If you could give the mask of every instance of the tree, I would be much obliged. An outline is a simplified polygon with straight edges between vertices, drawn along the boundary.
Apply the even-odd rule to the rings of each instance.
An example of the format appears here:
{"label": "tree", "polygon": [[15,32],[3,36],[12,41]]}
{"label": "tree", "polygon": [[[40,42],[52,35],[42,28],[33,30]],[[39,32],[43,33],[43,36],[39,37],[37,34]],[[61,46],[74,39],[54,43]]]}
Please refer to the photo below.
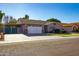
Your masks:
{"label": "tree", "polygon": [[6,14],[4,13],[2,13],[1,9],[0,11],[0,22],[2,21],[2,17]]}
{"label": "tree", "polygon": [[22,18],[25,19],[29,19],[29,16],[27,14]]}
{"label": "tree", "polygon": [[16,24],[17,22],[17,20],[15,19],[13,19],[9,21],[9,24]]}
{"label": "tree", "polygon": [[61,21],[60,20],[53,18],[51,18],[46,21],[53,22],[57,22],[61,23]]}

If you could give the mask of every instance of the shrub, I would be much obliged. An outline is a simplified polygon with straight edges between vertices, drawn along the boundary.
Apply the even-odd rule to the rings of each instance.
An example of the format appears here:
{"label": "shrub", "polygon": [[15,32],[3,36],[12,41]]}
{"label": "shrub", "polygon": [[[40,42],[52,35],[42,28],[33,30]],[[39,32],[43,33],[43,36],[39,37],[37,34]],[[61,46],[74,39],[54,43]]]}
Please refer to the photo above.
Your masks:
{"label": "shrub", "polygon": [[56,29],[55,28],[54,33],[60,33],[62,31],[60,29]]}
{"label": "shrub", "polygon": [[72,31],[74,32],[79,32],[79,29],[75,29],[75,30]]}

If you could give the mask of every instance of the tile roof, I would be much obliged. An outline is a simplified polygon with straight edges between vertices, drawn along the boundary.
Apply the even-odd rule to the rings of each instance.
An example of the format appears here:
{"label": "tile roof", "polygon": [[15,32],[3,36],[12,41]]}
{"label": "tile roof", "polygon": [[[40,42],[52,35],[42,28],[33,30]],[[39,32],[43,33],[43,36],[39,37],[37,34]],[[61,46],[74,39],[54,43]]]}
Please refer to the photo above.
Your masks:
{"label": "tile roof", "polygon": [[22,19],[18,20],[18,23],[25,24],[32,24],[39,25],[43,25],[47,22],[46,21],[38,20],[31,20],[23,19],[21,20]]}

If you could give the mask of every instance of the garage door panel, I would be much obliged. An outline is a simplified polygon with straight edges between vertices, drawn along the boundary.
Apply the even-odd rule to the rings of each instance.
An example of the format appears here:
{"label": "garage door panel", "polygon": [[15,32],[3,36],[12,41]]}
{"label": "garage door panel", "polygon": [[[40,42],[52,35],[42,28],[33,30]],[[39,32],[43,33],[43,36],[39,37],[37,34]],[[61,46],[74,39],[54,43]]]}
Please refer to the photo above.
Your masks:
{"label": "garage door panel", "polygon": [[28,34],[41,34],[42,32],[42,27],[37,27],[29,26],[28,29]]}

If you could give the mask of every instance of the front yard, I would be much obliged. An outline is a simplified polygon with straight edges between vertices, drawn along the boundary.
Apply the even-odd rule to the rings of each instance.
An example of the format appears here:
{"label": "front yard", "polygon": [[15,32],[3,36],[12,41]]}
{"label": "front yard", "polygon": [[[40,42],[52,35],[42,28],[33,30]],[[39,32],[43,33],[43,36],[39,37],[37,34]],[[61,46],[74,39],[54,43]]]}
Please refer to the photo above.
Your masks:
{"label": "front yard", "polygon": [[48,36],[57,36],[64,37],[68,37],[79,36],[79,32],[78,34],[76,33],[72,33],[74,34],[48,34]]}

